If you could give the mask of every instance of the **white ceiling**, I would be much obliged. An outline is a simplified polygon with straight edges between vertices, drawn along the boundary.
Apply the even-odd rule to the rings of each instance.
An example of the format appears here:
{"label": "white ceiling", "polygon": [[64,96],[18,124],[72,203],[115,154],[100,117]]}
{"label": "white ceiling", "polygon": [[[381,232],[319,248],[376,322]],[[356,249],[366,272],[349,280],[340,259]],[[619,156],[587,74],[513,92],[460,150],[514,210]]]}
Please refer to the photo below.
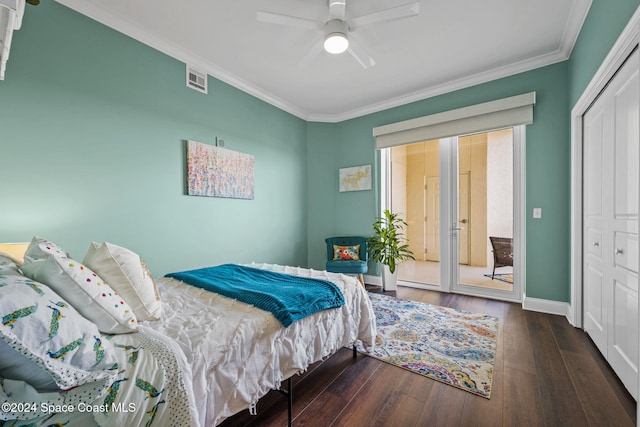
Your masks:
{"label": "white ceiling", "polygon": [[[337,122],[558,62],[568,59],[592,0],[420,0],[420,12],[418,16],[363,28],[351,34],[376,62],[375,66],[364,70],[350,54],[333,55],[323,52],[301,64],[302,59],[321,37],[319,31],[258,22],[257,11],[262,10],[323,21],[329,20],[327,0],[172,0],[57,0],[58,2],[155,48],[175,58],[297,116],[310,121]],[[412,0],[347,0],[346,19],[406,4]]]}

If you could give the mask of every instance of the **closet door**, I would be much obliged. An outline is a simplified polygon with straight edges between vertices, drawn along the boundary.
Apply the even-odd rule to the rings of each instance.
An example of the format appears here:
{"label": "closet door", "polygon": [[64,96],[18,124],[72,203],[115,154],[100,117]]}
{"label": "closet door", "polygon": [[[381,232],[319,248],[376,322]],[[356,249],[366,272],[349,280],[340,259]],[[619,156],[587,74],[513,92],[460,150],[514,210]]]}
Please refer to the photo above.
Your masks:
{"label": "closet door", "polygon": [[583,207],[584,217],[583,223],[584,227],[584,269],[583,273],[584,281],[583,295],[584,319],[584,328],[596,345],[602,354],[606,356],[608,347],[607,340],[609,325],[608,321],[610,300],[605,281],[605,266],[612,262],[608,259],[604,259],[611,253],[611,248],[605,248],[604,234],[606,211],[610,203],[605,197],[611,192],[602,191],[606,173],[603,172],[603,164],[609,163],[603,158],[608,151],[603,150],[606,127],[611,127],[610,118],[606,117],[605,100],[601,96],[587,112],[583,118],[584,152],[584,203]]}
{"label": "closet door", "polygon": [[639,256],[638,235],[640,139],[640,102],[639,55],[637,50],[624,64],[584,117],[584,178],[585,182],[584,229],[584,311],[585,329],[630,392],[637,400],[638,390],[638,262]]}
{"label": "closet door", "polygon": [[615,92],[613,106],[615,113],[614,125],[613,170],[610,175],[613,182],[612,225],[610,230],[613,245],[612,282],[613,292],[611,328],[610,332],[608,360],[636,399],[638,390],[638,263],[639,259],[638,242],[639,179],[640,97],[640,90],[638,66],[639,56],[637,51],[627,62],[615,79],[617,83],[613,88]]}

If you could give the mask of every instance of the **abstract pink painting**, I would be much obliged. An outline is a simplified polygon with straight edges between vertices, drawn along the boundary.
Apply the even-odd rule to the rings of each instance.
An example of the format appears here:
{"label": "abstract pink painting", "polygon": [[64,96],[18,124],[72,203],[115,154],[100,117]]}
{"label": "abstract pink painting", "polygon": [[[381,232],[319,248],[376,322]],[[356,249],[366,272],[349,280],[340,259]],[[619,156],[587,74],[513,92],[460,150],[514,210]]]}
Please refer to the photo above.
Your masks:
{"label": "abstract pink painting", "polygon": [[194,141],[187,141],[187,163],[188,195],[245,199],[254,199],[254,156]]}

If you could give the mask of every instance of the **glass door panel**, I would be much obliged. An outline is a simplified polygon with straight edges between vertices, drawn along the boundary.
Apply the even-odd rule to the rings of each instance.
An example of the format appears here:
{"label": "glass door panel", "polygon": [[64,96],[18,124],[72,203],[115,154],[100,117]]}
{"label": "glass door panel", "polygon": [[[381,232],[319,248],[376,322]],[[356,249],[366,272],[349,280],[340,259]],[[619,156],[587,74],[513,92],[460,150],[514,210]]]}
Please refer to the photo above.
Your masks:
{"label": "glass door panel", "polygon": [[391,148],[391,165],[392,187],[390,204],[392,211],[401,215],[407,223],[406,235],[409,246],[415,257],[415,261],[411,260],[400,263],[398,270],[398,279],[401,281],[440,287],[440,208],[440,157],[439,140],[435,140]]}
{"label": "glass door panel", "polygon": [[513,292],[513,265],[509,265],[509,259],[513,260],[513,250],[505,258],[501,257],[494,272],[494,250],[503,256],[504,248],[494,249],[490,237],[497,237],[501,244],[510,241],[513,248],[514,224],[513,201],[513,128],[503,130],[458,137],[458,185],[457,189],[458,213],[457,251],[458,265],[458,280],[453,287],[453,291],[461,291],[480,295],[497,292]]}

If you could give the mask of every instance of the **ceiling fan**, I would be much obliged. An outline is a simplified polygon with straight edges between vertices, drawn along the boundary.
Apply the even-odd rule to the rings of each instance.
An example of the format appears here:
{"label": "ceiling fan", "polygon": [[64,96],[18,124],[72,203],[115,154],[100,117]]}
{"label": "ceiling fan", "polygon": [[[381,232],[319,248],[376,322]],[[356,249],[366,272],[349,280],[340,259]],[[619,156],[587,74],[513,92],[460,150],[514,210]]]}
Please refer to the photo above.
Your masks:
{"label": "ceiling fan", "polygon": [[322,31],[322,36],[303,58],[301,64],[307,63],[323,49],[331,54],[338,54],[348,51],[356,60],[362,66],[366,69],[376,64],[374,60],[366,52],[355,39],[352,33],[364,27],[419,15],[420,2],[414,2],[346,20],[346,0],[328,0],[329,10],[329,19],[325,22],[299,17],[265,11],[257,11],[257,20],[261,22],[298,27],[315,30]]}

